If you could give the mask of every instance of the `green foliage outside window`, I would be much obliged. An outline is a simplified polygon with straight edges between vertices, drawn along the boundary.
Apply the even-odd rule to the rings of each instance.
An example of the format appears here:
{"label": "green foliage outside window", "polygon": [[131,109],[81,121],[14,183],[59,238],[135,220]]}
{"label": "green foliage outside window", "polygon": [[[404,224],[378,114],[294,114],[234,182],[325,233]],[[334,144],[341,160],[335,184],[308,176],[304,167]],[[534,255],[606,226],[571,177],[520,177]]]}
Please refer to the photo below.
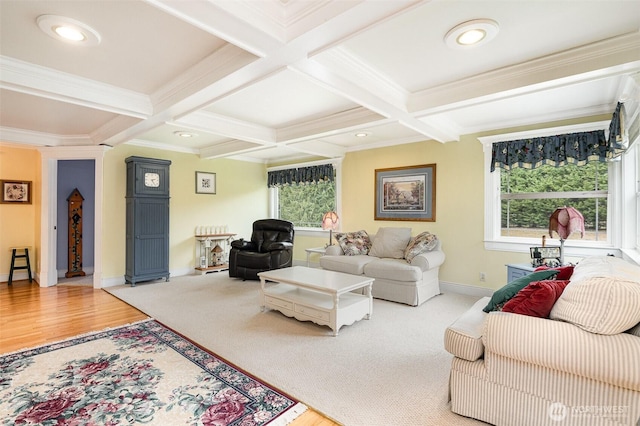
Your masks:
{"label": "green foliage outside window", "polygon": [[[517,168],[510,171],[501,170],[501,194],[585,191],[608,190],[608,164],[601,162],[591,162],[583,166],[569,165],[558,167],[547,165],[532,169]],[[504,234],[504,228],[525,228],[548,229],[549,217],[556,208],[564,206],[572,206],[582,213],[585,219],[585,229],[595,231],[606,231],[607,215],[607,198],[576,198],[570,199],[560,198],[514,199],[501,201],[501,224]],[[596,235],[595,239],[603,239]]]}
{"label": "green foliage outside window", "polygon": [[320,228],[323,214],[327,212],[336,210],[336,201],[335,182],[332,181],[328,182],[320,182],[313,184],[285,185],[279,187],[279,218],[291,221],[297,227]]}

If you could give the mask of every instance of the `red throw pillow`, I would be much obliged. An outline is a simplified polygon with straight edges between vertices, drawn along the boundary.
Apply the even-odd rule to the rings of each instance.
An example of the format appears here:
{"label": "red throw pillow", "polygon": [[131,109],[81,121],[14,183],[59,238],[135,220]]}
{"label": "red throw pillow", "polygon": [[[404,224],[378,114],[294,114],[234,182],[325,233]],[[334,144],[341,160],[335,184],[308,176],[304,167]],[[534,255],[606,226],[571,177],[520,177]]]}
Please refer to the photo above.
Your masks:
{"label": "red throw pillow", "polygon": [[543,266],[536,267],[534,271],[546,270],[551,269],[559,271],[555,278],[557,280],[569,280],[573,273],[574,269],[574,265],[570,265],[551,268],[547,266],[543,265]]}
{"label": "red throw pillow", "polygon": [[543,318],[548,318],[551,311],[555,303],[562,293],[564,289],[569,282],[568,280],[544,280],[531,283],[521,290],[510,300],[504,305],[502,311]]}

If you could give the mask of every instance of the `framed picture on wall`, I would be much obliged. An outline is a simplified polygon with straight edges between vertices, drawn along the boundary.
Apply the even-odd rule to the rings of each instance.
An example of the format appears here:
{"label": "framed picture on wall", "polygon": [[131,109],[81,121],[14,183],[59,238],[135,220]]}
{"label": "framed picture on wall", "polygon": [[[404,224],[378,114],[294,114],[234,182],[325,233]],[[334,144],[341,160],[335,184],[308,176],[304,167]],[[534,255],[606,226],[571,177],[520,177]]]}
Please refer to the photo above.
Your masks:
{"label": "framed picture on wall", "polygon": [[391,220],[424,221],[434,222],[436,218],[436,165],[432,164],[382,169],[375,169],[375,220]]}
{"label": "framed picture on wall", "polygon": [[216,175],[215,173],[196,171],[196,193],[201,194],[216,194]]}
{"label": "framed picture on wall", "polygon": [[2,194],[1,203],[22,204],[31,204],[32,200],[31,191],[31,181],[2,180],[0,180],[0,184],[2,188]]}

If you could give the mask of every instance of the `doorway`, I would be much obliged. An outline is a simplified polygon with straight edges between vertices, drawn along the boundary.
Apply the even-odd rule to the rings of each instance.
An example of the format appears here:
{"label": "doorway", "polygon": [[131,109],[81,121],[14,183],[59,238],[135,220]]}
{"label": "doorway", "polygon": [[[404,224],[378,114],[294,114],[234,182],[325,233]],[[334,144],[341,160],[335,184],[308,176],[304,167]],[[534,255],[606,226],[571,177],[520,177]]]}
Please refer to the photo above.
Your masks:
{"label": "doorway", "polygon": [[58,284],[58,271],[57,267],[58,251],[58,237],[66,241],[67,235],[58,232],[58,170],[59,162],[65,160],[87,160],[93,162],[93,196],[94,200],[93,235],[93,273],[91,279],[92,287],[97,288],[102,288],[102,238],[101,233],[103,186],[103,165],[104,153],[110,148],[103,146],[94,146],[90,147],[47,147],[39,148],[42,158],[42,198],[40,244],[40,258],[39,283],[42,288]]}

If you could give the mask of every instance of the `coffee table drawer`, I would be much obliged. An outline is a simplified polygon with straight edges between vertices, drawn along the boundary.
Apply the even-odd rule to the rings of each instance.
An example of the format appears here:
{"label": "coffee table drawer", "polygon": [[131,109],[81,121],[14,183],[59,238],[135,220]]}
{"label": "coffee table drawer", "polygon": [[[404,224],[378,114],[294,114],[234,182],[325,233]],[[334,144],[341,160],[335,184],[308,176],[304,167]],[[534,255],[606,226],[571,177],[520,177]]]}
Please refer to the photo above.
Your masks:
{"label": "coffee table drawer", "polygon": [[290,301],[285,300],[277,298],[267,295],[265,295],[265,299],[266,303],[273,306],[280,307],[285,309],[292,310],[294,309],[294,304]]}
{"label": "coffee table drawer", "polygon": [[320,319],[326,321],[330,321],[330,316],[329,312],[319,310],[303,305],[295,304],[295,311],[309,317]]}

